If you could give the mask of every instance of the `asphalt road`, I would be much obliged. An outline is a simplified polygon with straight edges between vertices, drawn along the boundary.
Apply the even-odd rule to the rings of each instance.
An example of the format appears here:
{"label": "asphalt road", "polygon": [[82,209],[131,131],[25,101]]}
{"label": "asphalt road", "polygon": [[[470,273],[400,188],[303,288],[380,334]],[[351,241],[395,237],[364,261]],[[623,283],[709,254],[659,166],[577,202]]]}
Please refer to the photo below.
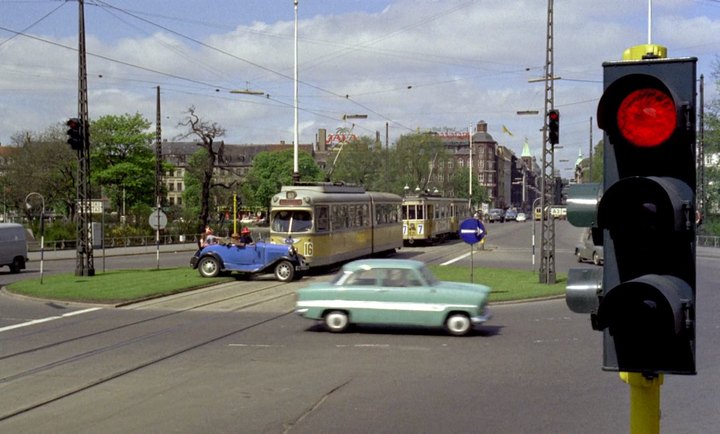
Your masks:
{"label": "asphalt road", "polygon": [[[600,370],[602,334],[591,330],[588,317],[570,312],[562,299],[491,306],[496,317],[467,338],[455,338],[433,329],[363,327],[342,335],[326,333],[312,322],[291,314],[295,288],[329,276],[315,276],[285,285],[266,278],[235,282],[121,308],[60,304],[0,295],[0,432],[189,432],[314,433],[330,431],[388,433],[486,432],[609,433],[628,432],[628,388],[615,374]],[[716,393],[720,388],[720,310],[718,258],[709,253],[698,256],[698,376],[666,376],[662,390],[663,432],[715,432],[720,419]],[[529,250],[522,245],[530,228],[508,223],[489,225],[490,235],[483,251],[474,251],[473,260],[530,269]],[[404,249],[401,254],[433,262],[470,250],[463,243],[447,243],[433,247]],[[557,243],[558,272],[575,263],[569,246],[563,241]],[[572,229],[558,237],[574,242]],[[28,319],[45,320],[28,325]]]}

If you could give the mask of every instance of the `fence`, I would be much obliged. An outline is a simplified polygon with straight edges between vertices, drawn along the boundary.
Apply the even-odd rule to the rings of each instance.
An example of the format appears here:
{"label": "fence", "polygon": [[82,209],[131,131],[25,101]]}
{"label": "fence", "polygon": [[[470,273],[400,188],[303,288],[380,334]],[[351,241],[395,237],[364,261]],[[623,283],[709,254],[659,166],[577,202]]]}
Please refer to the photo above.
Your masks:
{"label": "fence", "polygon": [[697,246],[705,247],[709,247],[720,248],[720,236],[708,236],[702,235],[697,237]]}
{"label": "fence", "polygon": [[[155,236],[129,236],[125,237],[106,237],[104,240],[105,243],[104,248],[145,246],[152,246],[156,244],[156,240]],[[198,243],[200,237],[199,233],[190,235],[169,235],[160,237],[160,244],[165,245],[191,243]],[[77,246],[77,240],[59,240],[55,241],[45,241],[44,250],[49,251],[74,250]],[[28,249],[31,251],[40,251],[40,242],[39,238],[35,240],[28,240]],[[94,248],[102,248],[102,246],[94,245]]]}

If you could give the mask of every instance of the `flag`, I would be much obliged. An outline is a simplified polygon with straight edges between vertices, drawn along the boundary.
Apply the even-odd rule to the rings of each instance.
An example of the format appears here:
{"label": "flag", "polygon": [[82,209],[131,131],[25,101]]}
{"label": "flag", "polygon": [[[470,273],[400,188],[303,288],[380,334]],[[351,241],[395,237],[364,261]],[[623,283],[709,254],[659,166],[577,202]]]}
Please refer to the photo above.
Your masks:
{"label": "flag", "polygon": [[504,125],[502,127],[502,131],[503,133],[507,133],[509,136],[513,136],[512,132]]}

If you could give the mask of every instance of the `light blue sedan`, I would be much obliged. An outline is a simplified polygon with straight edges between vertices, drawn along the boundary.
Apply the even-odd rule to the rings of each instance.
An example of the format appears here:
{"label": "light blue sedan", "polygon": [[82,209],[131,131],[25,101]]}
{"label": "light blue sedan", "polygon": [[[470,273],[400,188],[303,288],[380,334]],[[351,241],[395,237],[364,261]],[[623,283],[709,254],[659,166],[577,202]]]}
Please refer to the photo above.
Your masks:
{"label": "light blue sedan", "polygon": [[321,321],[330,332],[343,332],[352,324],[402,325],[444,327],[450,334],[459,336],[468,334],[474,325],[481,324],[492,317],[486,307],[491,289],[485,285],[438,281],[424,263],[413,260],[387,259],[365,259],[347,263],[330,282],[316,283],[297,291],[296,313],[306,318]]}

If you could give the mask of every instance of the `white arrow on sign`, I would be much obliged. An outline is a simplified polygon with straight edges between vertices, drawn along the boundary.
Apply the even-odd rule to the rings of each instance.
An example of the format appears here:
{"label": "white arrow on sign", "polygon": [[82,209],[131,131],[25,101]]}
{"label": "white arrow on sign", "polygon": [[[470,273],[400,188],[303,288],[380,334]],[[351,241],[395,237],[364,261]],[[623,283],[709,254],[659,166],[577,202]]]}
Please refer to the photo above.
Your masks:
{"label": "white arrow on sign", "polygon": [[461,233],[467,234],[471,234],[473,233],[479,236],[485,232],[480,228],[479,227],[475,229],[461,229]]}

